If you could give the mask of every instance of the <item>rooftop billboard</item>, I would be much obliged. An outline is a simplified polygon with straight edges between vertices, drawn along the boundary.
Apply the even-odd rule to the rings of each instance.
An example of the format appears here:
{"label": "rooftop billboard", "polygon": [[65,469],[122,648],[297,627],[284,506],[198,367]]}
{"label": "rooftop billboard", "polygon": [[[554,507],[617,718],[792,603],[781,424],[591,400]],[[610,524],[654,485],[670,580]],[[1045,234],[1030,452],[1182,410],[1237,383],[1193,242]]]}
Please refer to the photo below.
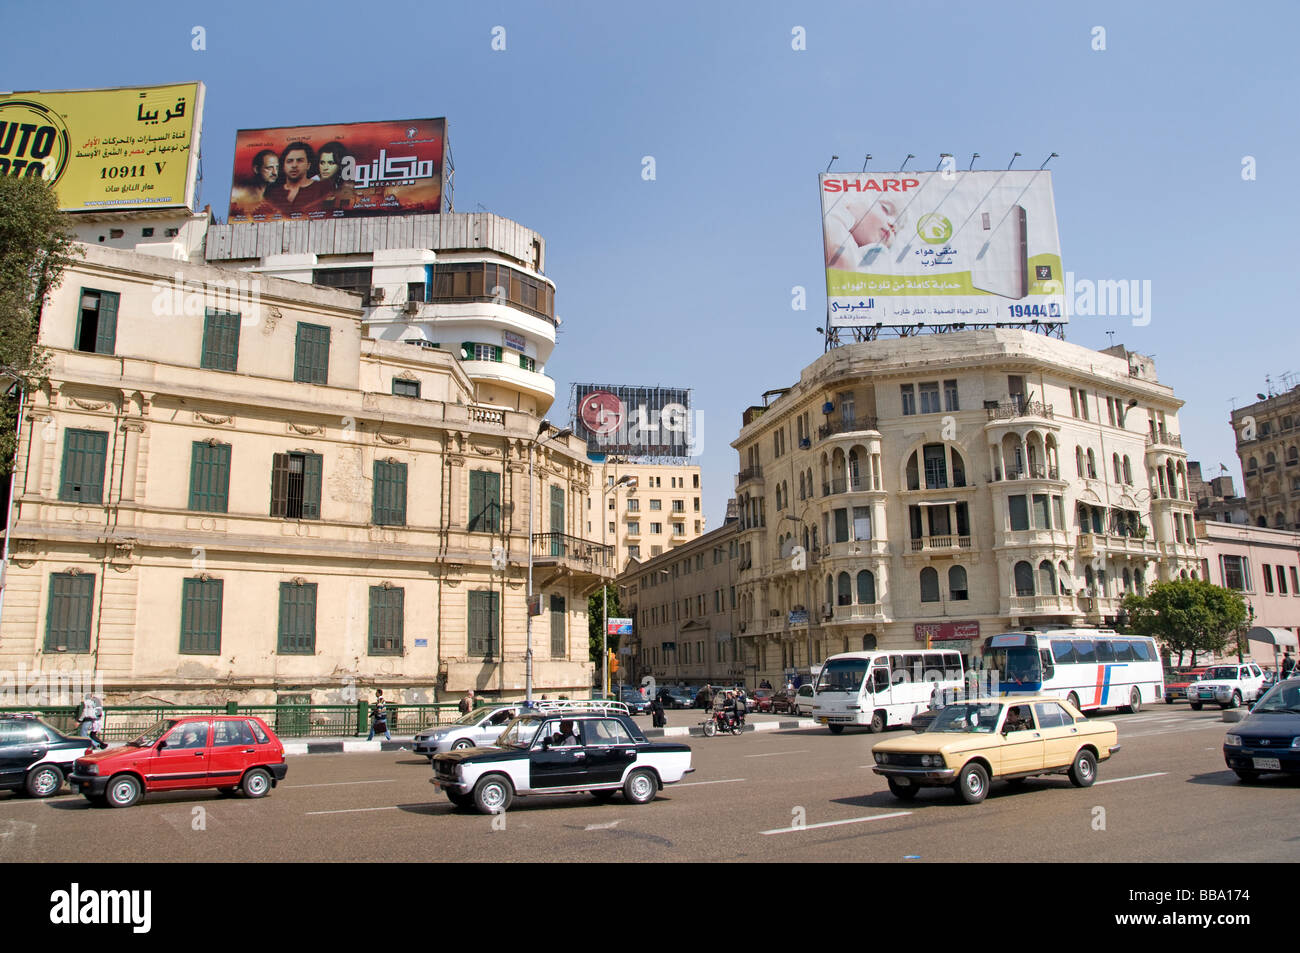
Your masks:
{"label": "rooftop billboard", "polygon": [[586,441],[589,453],[684,458],[692,456],[694,435],[691,431],[690,389],[623,385],[574,384],[574,432]]}
{"label": "rooftop billboard", "polygon": [[107,211],[193,206],[204,89],[200,82],[174,85],[72,91],[0,93],[0,175],[41,176],[54,187],[60,208],[66,212]]}
{"label": "rooftop billboard", "polygon": [[317,220],[396,214],[440,213],[450,197],[447,190],[446,119],[419,119],[246,130],[237,131],[229,221]]}
{"label": "rooftop billboard", "polygon": [[1066,322],[1060,249],[1050,173],[1043,171],[1003,171],[904,173],[823,173],[819,178],[822,207],[829,323],[833,327],[1059,323]]}

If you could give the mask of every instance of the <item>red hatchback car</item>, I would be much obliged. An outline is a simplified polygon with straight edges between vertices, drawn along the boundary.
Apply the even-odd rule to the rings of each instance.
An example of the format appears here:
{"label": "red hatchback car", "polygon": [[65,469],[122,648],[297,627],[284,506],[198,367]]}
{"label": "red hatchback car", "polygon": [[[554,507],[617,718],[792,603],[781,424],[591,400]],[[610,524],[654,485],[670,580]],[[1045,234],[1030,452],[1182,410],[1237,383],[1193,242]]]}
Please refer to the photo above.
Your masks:
{"label": "red hatchback car", "polygon": [[125,746],[106,749],[77,759],[68,783],[93,803],[106,803],[113,807],[130,807],[144,794],[149,792],[214,788],[226,794],[240,788],[247,797],[259,799],[287,775],[283,744],[261,719],[249,716],[210,716],[168,717]]}

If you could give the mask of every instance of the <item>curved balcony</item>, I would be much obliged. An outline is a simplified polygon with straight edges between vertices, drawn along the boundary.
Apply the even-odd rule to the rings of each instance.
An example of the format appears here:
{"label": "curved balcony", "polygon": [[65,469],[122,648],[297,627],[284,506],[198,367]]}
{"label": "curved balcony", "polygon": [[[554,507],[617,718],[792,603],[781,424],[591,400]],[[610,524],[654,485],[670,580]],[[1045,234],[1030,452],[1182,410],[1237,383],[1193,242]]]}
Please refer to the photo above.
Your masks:
{"label": "curved balcony", "polygon": [[879,435],[877,418],[873,416],[856,417],[852,420],[842,420],[830,422],[819,426],[817,432],[817,442],[833,437],[851,435]]}
{"label": "curved balcony", "polygon": [[535,371],[530,371],[503,361],[461,360],[460,364],[466,375],[476,383],[489,382],[497,384],[506,390],[523,392],[549,407],[555,396],[555,381],[545,374]]}
{"label": "curved balcony", "polygon": [[968,535],[947,534],[949,535],[933,535],[910,539],[910,553],[937,552],[947,552],[971,550],[973,546],[973,537]]}
{"label": "curved balcony", "polygon": [[1080,611],[1071,595],[1016,595],[1009,597],[1008,613],[1019,616],[1042,615],[1075,615]]}
{"label": "curved balcony", "polygon": [[891,621],[885,616],[883,604],[878,603],[866,604],[840,605],[833,606],[831,618],[825,621],[832,625],[849,624],[880,623]]}

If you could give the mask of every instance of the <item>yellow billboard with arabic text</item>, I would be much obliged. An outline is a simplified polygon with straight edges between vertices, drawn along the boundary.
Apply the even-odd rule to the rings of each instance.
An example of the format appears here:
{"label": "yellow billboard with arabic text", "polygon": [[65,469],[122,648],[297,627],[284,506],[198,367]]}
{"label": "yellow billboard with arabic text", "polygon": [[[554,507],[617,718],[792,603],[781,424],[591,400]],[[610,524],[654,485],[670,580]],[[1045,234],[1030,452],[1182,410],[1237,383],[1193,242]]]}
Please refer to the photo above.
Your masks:
{"label": "yellow billboard with arabic text", "polygon": [[65,211],[106,211],[193,206],[204,90],[201,82],[174,85],[74,91],[0,93],[0,175],[42,177],[54,186],[60,207]]}

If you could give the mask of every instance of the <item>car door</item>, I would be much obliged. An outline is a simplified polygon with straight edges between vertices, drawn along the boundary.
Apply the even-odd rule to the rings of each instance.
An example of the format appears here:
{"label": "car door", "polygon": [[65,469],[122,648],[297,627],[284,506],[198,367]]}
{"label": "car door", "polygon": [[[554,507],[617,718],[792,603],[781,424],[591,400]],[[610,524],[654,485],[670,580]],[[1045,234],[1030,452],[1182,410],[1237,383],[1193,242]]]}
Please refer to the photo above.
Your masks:
{"label": "car door", "polygon": [[1033,705],[1038,726],[1043,739],[1044,753],[1044,767],[1062,767],[1071,764],[1079,746],[1079,730],[1070,714],[1056,702],[1041,702]]}
{"label": "car door", "polygon": [[620,782],[627,767],[636,761],[637,753],[636,742],[619,721],[611,718],[584,722],[586,762],[586,777],[578,783],[592,784],[615,783]]}
{"label": "car door", "polygon": [[493,745],[503,732],[505,728],[515,716],[516,710],[512,708],[495,711],[473,728],[472,734],[475,745],[481,747],[489,747]]}
{"label": "car door", "polygon": [[[530,789],[542,791],[585,783],[586,752],[582,743],[583,722],[567,719],[551,719],[544,723],[535,738],[529,754],[530,768]],[[562,724],[572,724],[572,734],[577,737],[577,742],[559,743]]]}
{"label": "car door", "polygon": [[232,786],[239,783],[245,770],[258,760],[257,742],[246,721],[242,719],[216,719],[213,724],[213,732],[207,770],[210,783],[216,786]]}
{"label": "car door", "polygon": [[176,724],[160,742],[146,768],[146,782],[150,789],[169,790],[208,786],[208,775],[210,722],[206,720],[186,719]]}
{"label": "car door", "polygon": [[[1011,774],[1042,770],[1044,758],[1044,743],[1043,736],[1034,719],[1033,706],[1024,702],[1007,706],[1001,732],[1002,743],[1001,748],[1002,761],[1001,774]],[[1029,727],[1018,728],[1013,724],[1019,714],[1020,723]]]}
{"label": "car door", "polygon": [[43,757],[48,748],[45,742],[34,744],[27,733],[33,723],[19,719],[0,722],[0,786],[14,786],[23,783],[27,766]]}

